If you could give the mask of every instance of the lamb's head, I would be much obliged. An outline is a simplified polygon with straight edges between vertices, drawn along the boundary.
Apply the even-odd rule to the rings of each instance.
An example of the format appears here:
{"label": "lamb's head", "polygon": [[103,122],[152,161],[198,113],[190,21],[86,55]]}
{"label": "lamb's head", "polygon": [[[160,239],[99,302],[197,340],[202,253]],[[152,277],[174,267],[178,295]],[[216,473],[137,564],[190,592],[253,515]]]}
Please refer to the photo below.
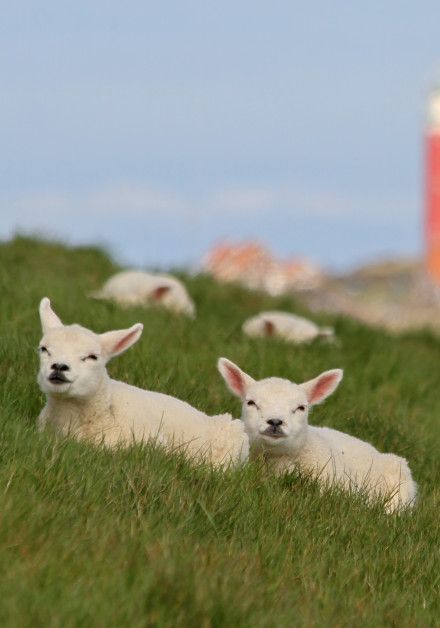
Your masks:
{"label": "lamb's head", "polygon": [[335,390],[342,378],[344,372],[339,369],[327,371],[315,378],[302,384],[296,384],[285,379],[273,377],[257,381],[245,373],[236,365],[225,358],[219,358],[218,368],[229,389],[243,401],[242,417],[252,447],[270,450],[274,455],[292,452],[300,448],[304,443],[307,434],[308,416],[310,407],[321,402]]}
{"label": "lamb's head", "polygon": [[142,332],[143,325],[139,323],[126,330],[113,331],[101,334],[97,334],[79,325],[64,325],[52,309],[48,298],[43,298],[40,304],[40,313],[43,335],[39,345],[40,363],[38,382],[42,391],[46,394],[87,399],[94,395],[107,376],[106,364],[109,359],[123,352],[138,340]]}

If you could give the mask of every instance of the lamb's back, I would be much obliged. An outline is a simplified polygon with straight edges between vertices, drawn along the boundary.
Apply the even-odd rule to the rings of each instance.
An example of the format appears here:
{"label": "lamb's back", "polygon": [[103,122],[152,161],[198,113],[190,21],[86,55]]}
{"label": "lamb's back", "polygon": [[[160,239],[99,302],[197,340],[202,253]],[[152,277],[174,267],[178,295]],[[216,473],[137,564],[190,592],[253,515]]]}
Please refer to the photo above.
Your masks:
{"label": "lamb's back", "polygon": [[153,275],[141,271],[131,270],[127,270],[115,274],[106,281],[102,289],[102,294],[110,298],[122,298],[126,296],[146,296],[154,287],[157,281]]}
{"label": "lamb's back", "polygon": [[197,426],[204,422],[206,415],[194,408],[190,404],[171,396],[157,392],[149,391],[111,379],[112,395],[112,406],[115,417],[120,424],[129,424],[138,433],[144,433],[148,431],[156,431],[160,428],[166,431],[177,431],[190,422]]}
{"label": "lamb's back", "polygon": [[265,328],[265,323],[271,323],[274,328],[274,334],[291,341],[296,342],[306,342],[311,340],[319,334],[319,327],[312,321],[291,313],[279,311],[266,311],[260,313],[246,321],[243,326],[243,330],[250,335],[267,335]]}
{"label": "lamb's back", "polygon": [[413,502],[418,487],[413,481],[407,461],[398,455],[387,453],[382,453],[369,443],[347,434],[327,427],[309,426],[309,436],[307,445],[304,450],[302,462],[306,465],[313,461],[315,469],[321,469],[320,477],[342,485],[360,488],[366,490],[371,494],[375,493],[394,496],[386,508],[390,513],[401,505],[407,505]]}
{"label": "lamb's back", "polygon": [[211,417],[198,410],[186,402],[162,393],[144,390],[112,379],[112,408],[114,415],[126,438],[138,441],[156,440],[160,444],[174,446],[184,446],[192,455],[200,451],[203,455],[210,451],[209,459],[215,464],[219,464],[230,459],[234,462],[246,460],[248,453],[248,440],[242,421],[234,419],[228,414]]}

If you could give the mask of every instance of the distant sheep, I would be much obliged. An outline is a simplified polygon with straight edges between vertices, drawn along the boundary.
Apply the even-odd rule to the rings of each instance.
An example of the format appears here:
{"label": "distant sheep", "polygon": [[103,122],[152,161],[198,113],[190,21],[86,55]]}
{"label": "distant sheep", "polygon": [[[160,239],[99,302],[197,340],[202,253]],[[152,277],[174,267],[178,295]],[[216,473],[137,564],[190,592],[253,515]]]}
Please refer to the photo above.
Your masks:
{"label": "distant sheep", "polygon": [[91,294],[92,298],[113,300],[123,306],[139,306],[161,305],[177,313],[182,313],[195,318],[195,306],[188,293],[183,283],[174,277],[166,274],[158,274],[132,270],[127,270],[117,273],[108,279],[100,290]]}
{"label": "distant sheep", "polygon": [[109,378],[106,368],[107,361],[126,350],[140,338],[143,327],[139,322],[128,329],[97,334],[79,325],[64,325],[52,309],[48,298],[43,298],[40,305],[40,316],[43,332],[43,337],[39,346],[40,362],[38,381],[41,389],[46,395],[47,401],[38,419],[39,429],[47,427],[64,436],[68,435],[94,443],[114,447],[119,445],[128,446],[134,442],[154,440],[168,448],[180,448],[190,459],[206,459],[216,466],[242,463],[248,456],[248,438],[240,421],[231,419],[230,415],[208,416],[182,401],[168,395],[144,390]]}
{"label": "distant sheep", "polygon": [[386,501],[386,512],[391,513],[413,505],[417,489],[406,460],[396,455],[381,453],[368,443],[334,429],[308,425],[309,408],[321,402],[335,390],[342,378],[344,372],[338,369],[327,371],[307,382],[298,385],[288,380],[274,377],[256,381],[227,359],[221,358],[218,363],[219,370],[230,390],[243,401],[242,417],[250,440],[251,456],[263,455],[274,472],[281,473],[297,468],[315,477],[324,486],[335,484],[345,489],[364,492],[370,499],[381,498]]}
{"label": "distant sheep", "polygon": [[246,335],[253,337],[278,337],[295,344],[306,343],[310,342],[316,338],[321,337],[332,339],[334,338],[334,329],[327,327],[320,327],[313,322],[305,318],[287,312],[275,311],[270,311],[266,312],[262,312],[246,320],[241,328]]}

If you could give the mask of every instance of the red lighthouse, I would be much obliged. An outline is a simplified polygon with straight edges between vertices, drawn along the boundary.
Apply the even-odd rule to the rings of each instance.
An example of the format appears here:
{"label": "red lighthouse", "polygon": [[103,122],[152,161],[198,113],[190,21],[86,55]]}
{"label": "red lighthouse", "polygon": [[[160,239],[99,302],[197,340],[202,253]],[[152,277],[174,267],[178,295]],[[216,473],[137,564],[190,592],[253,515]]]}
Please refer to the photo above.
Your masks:
{"label": "red lighthouse", "polygon": [[426,254],[427,252],[426,261],[428,272],[435,282],[440,285],[440,86],[432,92],[429,100],[428,119],[428,125],[426,141]]}

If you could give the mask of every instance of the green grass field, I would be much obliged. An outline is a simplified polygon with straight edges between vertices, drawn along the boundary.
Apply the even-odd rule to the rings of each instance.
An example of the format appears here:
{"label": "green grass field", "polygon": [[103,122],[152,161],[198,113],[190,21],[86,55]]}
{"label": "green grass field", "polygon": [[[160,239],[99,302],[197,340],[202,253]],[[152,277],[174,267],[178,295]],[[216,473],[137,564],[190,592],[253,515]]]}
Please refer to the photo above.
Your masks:
{"label": "green grass field", "polygon": [[[23,238],[0,245],[1,326],[0,385],[0,626],[225,626],[229,627],[292,626],[435,626],[440,624],[439,496],[440,341],[428,332],[394,337],[345,319],[321,318],[322,322],[335,325],[341,346],[318,344],[297,348],[280,342],[245,339],[239,330],[245,317],[264,308],[285,308],[304,313],[290,298],[273,299],[235,287],[221,287],[205,277],[188,278],[188,286],[199,308],[196,322],[159,310],[121,309],[109,303],[89,300],[86,296],[117,268],[105,254],[93,248],[70,248]],[[418,506],[412,515],[387,517],[378,506],[369,510],[360,498],[335,492],[321,495],[314,483],[294,474],[279,479],[255,464],[224,473],[190,465],[151,446],[111,452],[37,433],[34,422],[45,401],[36,384],[40,332],[37,305],[46,294],[65,323],[78,322],[98,332],[144,322],[144,333],[138,344],[108,365],[112,376],[139,386],[175,395],[211,414],[227,411],[239,417],[239,402],[230,395],[216,369],[216,359],[224,354],[257,378],[276,374],[300,382],[334,366],[345,368],[345,377],[337,392],[313,412],[310,422],[340,429],[407,458],[420,489]]]}

